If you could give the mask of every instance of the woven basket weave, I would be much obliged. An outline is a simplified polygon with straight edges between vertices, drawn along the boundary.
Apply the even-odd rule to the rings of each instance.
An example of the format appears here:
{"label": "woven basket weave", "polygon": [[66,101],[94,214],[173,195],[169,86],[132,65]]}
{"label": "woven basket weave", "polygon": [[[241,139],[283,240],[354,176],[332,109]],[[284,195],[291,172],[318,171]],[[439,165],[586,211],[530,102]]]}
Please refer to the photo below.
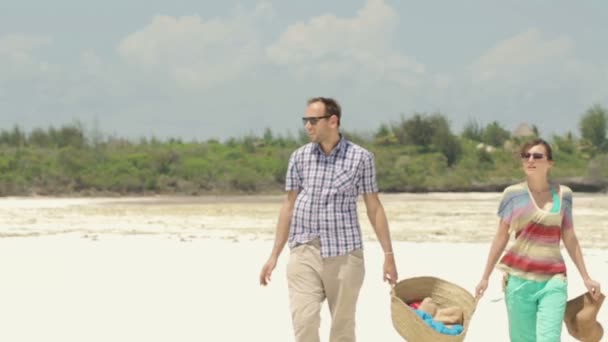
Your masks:
{"label": "woven basket weave", "polygon": [[[391,313],[393,324],[398,333],[405,339],[410,342],[458,342],[463,341],[468,331],[468,327],[476,307],[475,299],[471,294],[461,287],[450,282],[434,277],[416,277],[402,280],[395,285],[391,292]],[[407,303],[416,301],[420,301],[426,297],[431,297],[437,304],[440,308],[444,307],[457,306],[461,308],[463,312],[464,320],[463,325],[464,329],[462,333],[456,336],[439,333],[424,322]]]}

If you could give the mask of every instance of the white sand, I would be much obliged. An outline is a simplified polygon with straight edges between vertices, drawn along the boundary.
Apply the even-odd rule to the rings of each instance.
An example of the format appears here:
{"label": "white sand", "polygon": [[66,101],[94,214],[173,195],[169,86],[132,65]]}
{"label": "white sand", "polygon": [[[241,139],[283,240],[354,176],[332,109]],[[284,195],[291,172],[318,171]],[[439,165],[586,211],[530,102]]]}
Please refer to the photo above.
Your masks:
{"label": "white sand", "polygon": [[[102,235],[96,240],[83,239],[80,234],[63,234],[55,236],[25,237],[9,237],[0,239],[0,323],[0,341],[60,341],[64,342],[101,341],[293,341],[284,272],[288,250],[284,252],[268,288],[258,286],[258,273],[271,248],[271,242],[258,240],[194,239],[185,242],[172,236]],[[472,291],[482,271],[488,245],[447,243],[425,244],[394,242],[400,278],[422,275],[433,275],[448,279]],[[366,242],[366,264],[367,272],[358,307],[358,341],[403,341],[391,324],[389,287],[381,281],[381,254],[377,242]],[[496,271],[489,290],[479,306],[471,324],[467,341],[509,341],[504,301],[492,302],[503,297]],[[590,273],[608,289],[608,251],[585,249],[584,253]],[[572,298],[585,290],[573,264],[567,259],[570,272],[569,293]],[[325,306],[322,315],[322,340],[327,342],[329,323],[328,311]],[[605,304],[598,319],[608,328],[608,310]],[[564,329],[562,341],[574,341]]]}

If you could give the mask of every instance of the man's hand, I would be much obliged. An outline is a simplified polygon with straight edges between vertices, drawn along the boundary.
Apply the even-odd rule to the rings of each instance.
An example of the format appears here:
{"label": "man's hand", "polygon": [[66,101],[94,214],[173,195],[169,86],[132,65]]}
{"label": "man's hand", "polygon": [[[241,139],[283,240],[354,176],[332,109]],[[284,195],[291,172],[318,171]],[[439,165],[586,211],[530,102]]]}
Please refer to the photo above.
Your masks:
{"label": "man's hand", "polygon": [[395,263],[395,260],[392,254],[386,254],[385,259],[383,267],[383,280],[389,282],[389,284],[394,285],[395,285],[398,279],[398,276]]}
{"label": "man's hand", "polygon": [[394,256],[391,251],[392,250],[390,233],[388,227],[388,223],[384,209],[379,199],[377,191],[363,194],[364,203],[365,203],[367,211],[367,215],[379,241],[383,250],[387,251],[385,254],[385,258],[383,268],[383,280],[388,282],[392,285],[395,285],[398,279]]}
{"label": "man's hand", "polygon": [[260,284],[264,286],[268,285],[272,273],[276,266],[279,257],[288,239],[291,218],[293,213],[293,209],[299,192],[299,190],[292,190],[288,191],[280,211],[276,231],[275,242],[270,257],[263,267],[260,274],[259,279]]}
{"label": "man's hand", "polygon": [[260,285],[265,286],[269,283],[271,279],[271,275],[276,266],[277,262],[277,258],[275,257],[270,257],[263,267],[260,274],[259,281],[260,281]]}

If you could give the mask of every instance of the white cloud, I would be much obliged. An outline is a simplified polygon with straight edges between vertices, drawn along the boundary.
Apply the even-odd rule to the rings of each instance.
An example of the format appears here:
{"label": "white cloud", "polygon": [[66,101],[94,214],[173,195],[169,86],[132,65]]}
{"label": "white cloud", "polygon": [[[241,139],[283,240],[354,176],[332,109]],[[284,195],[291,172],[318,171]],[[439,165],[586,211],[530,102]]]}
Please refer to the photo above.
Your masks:
{"label": "white cloud", "polygon": [[90,50],[86,50],[81,54],[80,58],[80,62],[85,71],[90,73],[94,73],[99,71],[103,64],[101,59],[95,52]]}
{"label": "white cloud", "polygon": [[561,37],[551,40],[543,39],[541,32],[534,28],[499,43],[476,60],[472,65],[473,82],[510,80],[528,78],[530,71],[536,71],[535,74],[539,71],[550,69],[555,70],[556,65],[567,63],[571,53],[573,45],[572,41],[566,37]]}
{"label": "white cloud", "polygon": [[452,85],[453,81],[452,77],[442,74],[436,74],[433,79],[433,84],[436,88],[441,89],[446,89],[448,88]]}
{"label": "white cloud", "polygon": [[392,40],[399,20],[397,12],[381,0],[368,0],[364,7],[353,18],[341,18],[331,14],[326,14],[311,18],[308,22],[293,24],[282,33],[277,42],[267,48],[267,54],[272,62],[292,69],[299,75],[317,73],[319,77],[336,78],[351,75],[363,75],[367,77],[410,83],[414,74],[424,73],[424,66],[405,54],[394,50]]}
{"label": "white cloud", "polygon": [[49,44],[53,41],[48,36],[14,34],[10,34],[0,37],[0,55],[14,57],[16,61],[20,60],[20,57],[31,52],[36,49]]}
{"label": "white cloud", "polygon": [[119,45],[118,52],[128,63],[141,67],[145,70],[153,72],[161,70],[181,86],[192,87],[204,87],[234,79],[260,62],[262,57],[262,50],[255,24],[260,20],[272,14],[272,7],[266,3],[260,3],[256,8],[249,12],[239,8],[231,18],[225,19],[216,18],[204,20],[198,15],[176,17],[160,15],[154,17],[151,23],[142,29],[127,36]]}
{"label": "white cloud", "polygon": [[38,35],[8,34],[10,35],[0,36],[0,79],[12,77],[34,77],[42,73],[49,71],[49,63],[37,59],[35,55],[36,50],[51,44],[52,40],[50,37]]}
{"label": "white cloud", "polygon": [[573,40],[566,36],[560,36],[552,39],[545,37],[538,29],[532,28],[520,34],[498,43],[471,64],[469,76],[473,86],[472,92],[477,93],[483,89],[484,94],[516,99],[516,101],[538,101],[538,98],[565,96],[570,103],[576,103],[582,105],[605,100],[608,96],[606,84],[608,80],[607,74],[603,73],[603,66],[585,61],[584,57],[577,56],[577,49]]}

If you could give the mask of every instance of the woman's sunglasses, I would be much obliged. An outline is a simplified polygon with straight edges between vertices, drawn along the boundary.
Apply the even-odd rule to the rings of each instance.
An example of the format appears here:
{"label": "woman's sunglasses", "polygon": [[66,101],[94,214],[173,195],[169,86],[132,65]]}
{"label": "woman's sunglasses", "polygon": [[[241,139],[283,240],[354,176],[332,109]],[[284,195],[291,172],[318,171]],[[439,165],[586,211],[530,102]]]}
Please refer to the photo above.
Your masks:
{"label": "woman's sunglasses", "polygon": [[534,160],[539,160],[544,158],[544,154],[542,153],[522,153],[521,156],[521,158],[527,160],[532,156]]}

